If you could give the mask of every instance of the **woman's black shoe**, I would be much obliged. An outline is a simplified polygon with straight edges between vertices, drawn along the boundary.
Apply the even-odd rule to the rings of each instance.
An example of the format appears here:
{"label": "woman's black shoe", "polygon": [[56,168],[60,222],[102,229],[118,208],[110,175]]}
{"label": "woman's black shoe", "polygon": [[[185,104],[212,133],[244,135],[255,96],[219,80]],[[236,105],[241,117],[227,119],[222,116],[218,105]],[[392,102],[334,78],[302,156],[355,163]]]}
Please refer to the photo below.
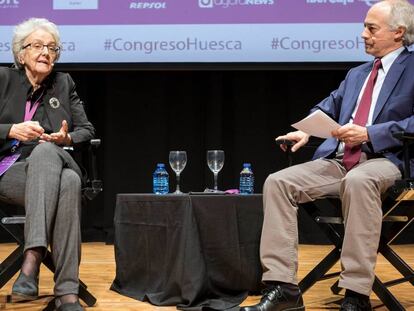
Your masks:
{"label": "woman's black shoe", "polygon": [[287,310],[291,311],[298,310],[305,310],[301,293],[297,285],[289,284],[279,284],[266,289],[263,295],[259,304],[253,306],[243,307],[239,309],[242,311],[278,311]]}
{"label": "woman's black shoe", "polygon": [[12,300],[14,301],[33,300],[38,298],[38,288],[39,280],[38,276],[34,277],[35,276],[28,276],[20,272],[19,276],[14,283],[12,289]]}

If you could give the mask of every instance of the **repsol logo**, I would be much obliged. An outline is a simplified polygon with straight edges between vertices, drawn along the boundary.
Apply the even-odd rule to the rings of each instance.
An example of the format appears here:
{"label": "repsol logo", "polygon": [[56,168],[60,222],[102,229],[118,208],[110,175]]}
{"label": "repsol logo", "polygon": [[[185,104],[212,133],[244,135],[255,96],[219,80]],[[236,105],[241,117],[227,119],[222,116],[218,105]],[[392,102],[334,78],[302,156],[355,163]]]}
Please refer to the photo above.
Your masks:
{"label": "repsol logo", "polygon": [[219,7],[226,8],[236,6],[249,6],[268,5],[272,5],[274,4],[276,0],[198,0],[198,4],[200,8],[208,8]]}
{"label": "repsol logo", "polygon": [[157,9],[166,9],[166,2],[147,2],[135,1],[130,3],[130,9]]}

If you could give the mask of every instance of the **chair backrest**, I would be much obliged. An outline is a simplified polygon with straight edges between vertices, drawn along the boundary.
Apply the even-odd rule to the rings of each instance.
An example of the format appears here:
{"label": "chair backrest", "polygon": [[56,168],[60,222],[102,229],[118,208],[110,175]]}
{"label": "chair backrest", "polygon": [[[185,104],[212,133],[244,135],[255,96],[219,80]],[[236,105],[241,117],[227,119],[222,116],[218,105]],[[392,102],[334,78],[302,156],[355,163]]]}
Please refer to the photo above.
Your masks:
{"label": "chair backrest", "polygon": [[97,151],[101,143],[101,139],[91,139],[87,144],[83,144],[75,147],[64,147],[75,159],[80,166],[83,171],[85,178],[83,182],[82,192],[85,197],[90,200],[94,199],[99,193],[103,191],[103,185],[102,180],[98,179],[97,158]]}

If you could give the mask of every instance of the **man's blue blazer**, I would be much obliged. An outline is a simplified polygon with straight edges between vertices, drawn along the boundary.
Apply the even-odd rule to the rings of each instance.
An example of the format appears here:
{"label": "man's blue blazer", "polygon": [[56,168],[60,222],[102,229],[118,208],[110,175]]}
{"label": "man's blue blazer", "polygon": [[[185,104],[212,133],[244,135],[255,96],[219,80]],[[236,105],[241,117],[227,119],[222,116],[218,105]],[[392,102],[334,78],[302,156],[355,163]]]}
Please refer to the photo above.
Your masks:
{"label": "man's blue blazer", "polygon": [[[378,98],[374,112],[372,124],[367,127],[370,143],[368,144],[372,152],[386,157],[402,170],[402,145],[400,141],[392,136],[392,133],[401,131],[410,132],[414,132],[414,51],[408,51],[406,48],[397,58],[392,65],[385,79]],[[311,110],[320,109],[326,113],[341,125],[348,123],[354,110],[358,96],[365,81],[373,66],[373,62],[369,62],[352,69],[348,72],[344,81],[342,81],[338,89],[334,91],[325,99]],[[333,157],[338,145],[338,141],[334,138],[328,138],[319,147],[315,152],[314,159],[329,157]],[[411,159],[411,176],[414,176],[414,161]]]}

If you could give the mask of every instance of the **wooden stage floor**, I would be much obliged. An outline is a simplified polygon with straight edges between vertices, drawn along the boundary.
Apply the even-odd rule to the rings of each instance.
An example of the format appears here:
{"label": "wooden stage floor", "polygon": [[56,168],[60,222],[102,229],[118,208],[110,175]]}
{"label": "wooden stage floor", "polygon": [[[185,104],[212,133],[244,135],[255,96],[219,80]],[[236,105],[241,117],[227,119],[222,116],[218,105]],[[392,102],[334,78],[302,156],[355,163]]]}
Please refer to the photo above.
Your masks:
{"label": "wooden stage floor", "polygon": [[[84,243],[81,267],[80,271],[81,279],[87,284],[90,291],[97,297],[98,301],[95,307],[86,309],[93,311],[101,311],[105,310],[118,311],[138,310],[143,311],[171,311],[177,309],[173,307],[158,307],[119,295],[109,289],[115,274],[114,247],[103,243]],[[44,297],[33,302],[17,303],[6,303],[7,295],[9,295],[14,278],[0,290],[0,308],[5,310],[34,311],[43,309],[52,296],[53,276],[47,269],[42,268],[40,278],[40,295]],[[338,310],[340,306],[336,303],[341,297],[330,294],[329,287],[334,281],[333,279],[320,282],[305,294],[304,298],[307,310]],[[321,246],[301,245],[299,253],[300,260],[299,273],[300,279],[332,248],[329,246]],[[407,310],[414,310],[414,287],[409,284],[401,284],[390,289],[400,300]],[[386,263],[384,259],[379,257],[377,267],[377,274],[384,280],[390,280],[397,272]],[[414,267],[414,245],[400,245],[394,247],[397,251],[410,265]],[[0,259],[5,258],[15,246],[15,244],[0,244]],[[375,295],[371,295],[371,302],[376,310],[386,310]],[[242,305],[254,304],[261,298],[257,296],[249,296]]]}

